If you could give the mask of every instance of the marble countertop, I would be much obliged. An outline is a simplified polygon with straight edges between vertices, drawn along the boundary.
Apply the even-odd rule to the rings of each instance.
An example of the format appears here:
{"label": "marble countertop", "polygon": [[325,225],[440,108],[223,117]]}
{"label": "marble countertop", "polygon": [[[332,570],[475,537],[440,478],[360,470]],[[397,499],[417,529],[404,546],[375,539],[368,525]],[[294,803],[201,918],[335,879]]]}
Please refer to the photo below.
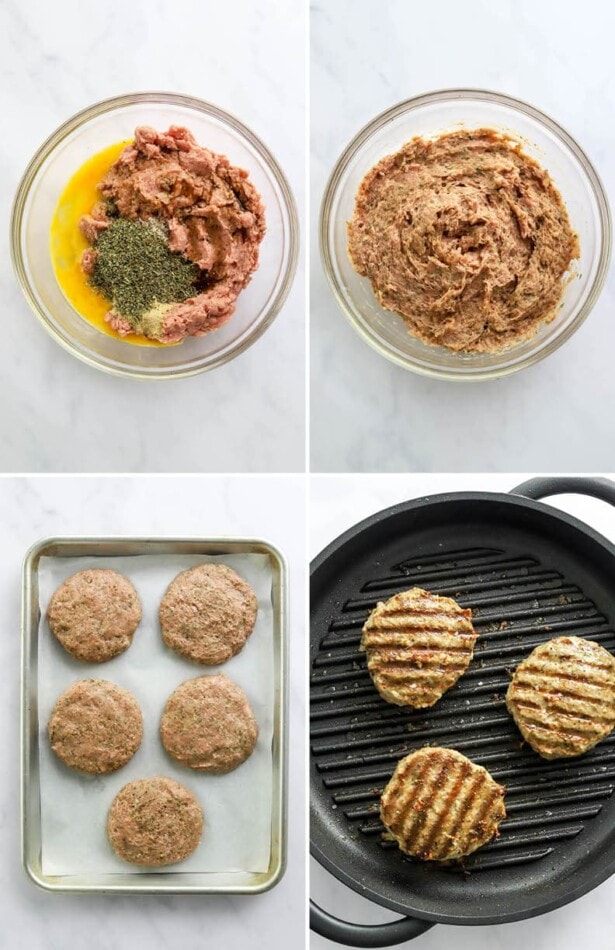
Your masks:
{"label": "marble countertop", "polygon": [[419,377],[386,361],[361,340],[335,302],[322,271],[316,235],[320,200],[334,162],[357,131],[381,111],[413,95],[448,87],[479,87],[498,90],[527,101],[555,117],[582,145],[596,167],[611,198],[615,193],[615,132],[609,118],[615,110],[615,74],[612,67],[615,9],[599,0],[541,0],[469,0],[419,4],[396,0],[377,5],[369,0],[355,0],[351,9],[339,0],[312,0],[311,31],[311,349],[311,447],[313,471],[512,471],[522,468],[569,471],[610,468],[613,463],[613,422],[609,407],[615,402],[614,343],[615,273],[612,267],[598,304],[572,339],[543,362],[507,378],[490,383],[456,384]]}
{"label": "marble countertop", "polygon": [[[0,747],[0,864],[0,947],[12,950],[126,950],[134,947],[195,949],[208,946],[232,950],[282,950],[303,945],[305,896],[304,733],[305,669],[303,647],[304,611],[304,485],[301,476],[278,479],[253,477],[163,478],[5,478],[0,480],[0,522],[3,526],[0,542],[0,628],[0,664],[4,677],[0,706],[6,730]],[[269,892],[252,897],[96,896],[51,894],[38,890],[27,878],[20,865],[19,798],[20,565],[28,546],[42,537],[54,535],[118,534],[208,537],[226,535],[263,537],[285,553],[290,571],[290,702],[288,868],[280,883]]]}
{"label": "marble countertop", "polygon": [[222,4],[204,4],[197,0],[183,0],[181,10],[169,0],[136,0],[85,5],[82,0],[30,1],[7,0],[0,7],[0,108],[10,129],[1,156],[0,219],[0,296],[2,300],[2,370],[0,374],[0,471],[155,471],[303,471],[304,463],[305,342],[304,291],[301,261],[291,293],[275,322],[257,342],[234,361],[207,374],[179,381],[136,381],[114,378],[85,366],[65,352],[45,333],[23,298],[13,274],[8,249],[10,207],[19,180],[29,160],[45,138],[74,113],[96,101],[121,93],[154,89],[181,92],[208,100],[237,115],[268,145],[287,175],[301,213],[303,207],[305,126],[304,91],[305,12],[301,4],[287,4],[280,0],[231,0]]}
{"label": "marble countertop", "polygon": [[[613,905],[615,901],[615,876],[571,904],[540,917],[507,925],[478,927],[454,927],[438,925],[406,946],[416,946],[418,950],[439,950],[443,947],[453,947],[457,950],[517,950],[520,946],[535,950],[576,950],[580,947],[591,946],[593,950],[613,950]],[[362,519],[382,509],[405,500],[450,491],[484,491],[507,492],[532,475],[391,475],[385,479],[371,475],[350,479],[343,476],[329,476],[312,479],[310,515],[310,554],[313,558],[331,541]],[[370,903],[336,880],[312,859],[310,866],[310,893],[316,901],[342,919],[358,923],[373,924],[395,919],[396,915]],[[615,543],[615,510],[602,501],[578,495],[565,495],[544,501],[576,516]],[[331,950],[333,943],[312,933],[310,945],[313,950]]]}

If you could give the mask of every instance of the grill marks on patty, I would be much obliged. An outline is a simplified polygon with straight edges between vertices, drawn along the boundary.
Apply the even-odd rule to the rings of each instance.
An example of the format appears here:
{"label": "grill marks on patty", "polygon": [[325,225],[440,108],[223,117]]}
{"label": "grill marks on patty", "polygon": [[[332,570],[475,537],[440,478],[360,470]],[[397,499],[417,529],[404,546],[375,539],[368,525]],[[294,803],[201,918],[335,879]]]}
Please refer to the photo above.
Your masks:
{"label": "grill marks on patty", "polygon": [[473,763],[460,753],[450,749],[427,747],[414,752],[402,759],[382,794],[380,816],[390,838],[395,839],[403,852],[419,859],[442,861],[457,859],[470,854],[497,834],[498,825],[506,815],[504,804],[504,787],[498,785],[484,768]]}
{"label": "grill marks on patty", "polygon": [[540,645],[517,667],[506,695],[507,707],[524,738],[543,758],[550,759],[581,755],[606,737],[615,726],[615,658],[599,644],[577,637],[559,637]]}
{"label": "grill marks on patty", "polygon": [[[498,835],[498,826],[505,817],[504,790],[486,770],[452,749],[424,747],[402,758],[380,798],[380,815],[386,838],[396,841],[402,852],[421,860],[441,862],[462,859]],[[528,743],[546,759],[582,755],[615,729],[615,657],[597,643],[576,637],[559,637],[540,645],[517,667],[505,698],[508,710]],[[361,650],[367,653],[367,666],[376,687],[386,701],[418,708],[432,706],[468,668],[478,635],[472,625],[472,611],[462,609],[453,599],[433,595],[420,588],[412,588],[376,605],[362,628]]]}
{"label": "grill marks on patty", "polygon": [[367,653],[367,665],[374,684],[384,699],[391,703],[419,708],[431,706],[452,686],[467,668],[472,658],[475,641],[478,636],[471,623],[472,611],[461,608],[453,599],[434,595],[420,588],[412,588],[378,604],[364,624],[360,648]]}

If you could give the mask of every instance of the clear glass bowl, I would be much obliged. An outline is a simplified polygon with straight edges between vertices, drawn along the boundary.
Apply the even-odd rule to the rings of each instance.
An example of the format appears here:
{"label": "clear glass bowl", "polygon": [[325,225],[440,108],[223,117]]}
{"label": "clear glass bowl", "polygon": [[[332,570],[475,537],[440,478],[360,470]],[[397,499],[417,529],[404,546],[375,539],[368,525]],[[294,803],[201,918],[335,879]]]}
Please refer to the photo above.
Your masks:
{"label": "clear glass bowl", "polygon": [[[11,226],[11,250],[17,277],[30,306],[51,336],[67,350],[91,366],[119,375],[140,378],[175,378],[199,373],[227,362],[251,345],[273,321],[289,292],[296,267],[298,244],[298,224],[294,199],[282,171],[264,144],[236,118],[204,101],[176,94],[151,92],[125,95],[95,104],[68,120],[43,144],[30,163],[19,186],[13,208]],[[132,136],[136,126],[143,124],[164,130],[171,124],[188,126],[199,143],[228,156],[232,163],[246,169],[262,197],[266,208],[267,232],[260,249],[260,264],[251,281],[238,298],[235,314],[224,326],[202,337],[187,339],[180,346],[140,347],[105,335],[80,316],[64,296],[55,277],[49,247],[50,224],[58,199],[69,179],[88,158],[105,147]]]}
{"label": "clear glass bowl", "polygon": [[[611,228],[609,208],[603,186],[589,159],[568,133],[546,115],[524,102],[494,92],[466,89],[437,91],[408,100],[381,114],[358,133],[338,160],[327,186],[321,208],[320,239],[324,268],[339,304],[362,337],[382,355],[405,368],[429,376],[457,380],[475,381],[505,375],[537,362],[562,345],[584,321],[599,296],[609,264],[611,245]],[[355,195],[364,176],[382,157],[395,152],[413,136],[438,134],[462,128],[488,127],[500,130],[521,141],[525,152],[547,169],[565,201],[572,227],[579,236],[581,256],[574,266],[574,277],[566,284],[562,305],[552,323],[543,325],[533,338],[498,353],[456,353],[443,347],[429,345],[409,334],[401,317],[380,307],[368,279],[356,274],[347,254],[347,223],[353,215]]]}

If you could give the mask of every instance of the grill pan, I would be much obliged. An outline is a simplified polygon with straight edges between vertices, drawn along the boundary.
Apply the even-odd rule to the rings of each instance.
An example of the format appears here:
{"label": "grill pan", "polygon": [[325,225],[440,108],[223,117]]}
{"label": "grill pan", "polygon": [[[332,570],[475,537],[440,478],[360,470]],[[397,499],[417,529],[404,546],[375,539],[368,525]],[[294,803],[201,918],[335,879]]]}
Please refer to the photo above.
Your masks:
{"label": "grill pan", "polygon": [[[615,871],[615,733],[580,758],[547,762],[525,745],[505,707],[504,696],[514,667],[538,644],[559,635],[582,635],[615,653],[615,546],[582,522],[535,499],[563,493],[589,494],[615,505],[615,484],[605,479],[569,478],[531,479],[509,494],[481,493],[442,494],[403,503],[369,517],[330,544],[313,562],[311,580],[311,853],[342,882],[378,904],[405,915],[401,921],[369,927],[346,923],[311,903],[311,928],[328,938],[352,946],[387,946],[413,938],[437,922],[464,925],[504,923],[531,917],[566,904],[592,889]],[[463,868],[438,868],[407,858],[394,843],[383,842],[378,812],[379,796],[400,758],[425,744],[454,748],[485,767],[506,787],[507,819],[500,825],[500,837],[468,858]],[[431,709],[410,710],[385,703],[375,690],[358,649],[362,625],[375,603],[414,585],[455,599],[464,607],[471,607],[479,637],[469,669]]]}

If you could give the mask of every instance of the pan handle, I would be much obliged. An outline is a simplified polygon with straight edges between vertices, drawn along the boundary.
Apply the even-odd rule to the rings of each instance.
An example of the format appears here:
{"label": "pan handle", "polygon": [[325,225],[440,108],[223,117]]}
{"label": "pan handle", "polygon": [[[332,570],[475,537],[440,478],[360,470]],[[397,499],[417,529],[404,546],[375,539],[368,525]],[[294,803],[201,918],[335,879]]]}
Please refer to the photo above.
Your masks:
{"label": "pan handle", "polygon": [[554,495],[569,493],[588,495],[605,501],[615,507],[615,483],[608,479],[600,477],[553,476],[551,477],[538,477],[529,480],[512,489],[512,493],[524,496],[536,500]]}
{"label": "pan handle", "polygon": [[376,925],[363,925],[346,922],[332,915],[310,900],[310,928],[323,937],[343,945],[361,948],[379,948],[393,946],[413,939],[434,926],[432,922],[406,917],[388,923]]}

